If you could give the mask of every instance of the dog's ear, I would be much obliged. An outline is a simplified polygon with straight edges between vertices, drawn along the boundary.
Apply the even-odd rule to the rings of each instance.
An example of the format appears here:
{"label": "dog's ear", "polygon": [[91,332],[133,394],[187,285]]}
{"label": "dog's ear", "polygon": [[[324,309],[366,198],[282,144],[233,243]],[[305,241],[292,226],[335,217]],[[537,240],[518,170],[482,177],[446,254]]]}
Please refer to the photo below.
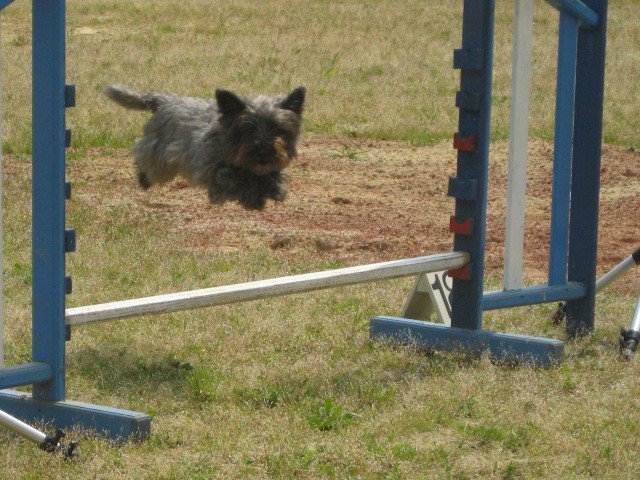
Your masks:
{"label": "dog's ear", "polygon": [[302,114],[304,105],[306,90],[304,87],[299,87],[294,90],[290,93],[287,96],[280,104],[280,108],[292,111],[298,115]]}
{"label": "dog's ear", "polygon": [[216,89],[215,95],[219,110],[223,117],[231,118],[242,112],[246,107],[246,103],[236,94],[230,91],[221,89]]}

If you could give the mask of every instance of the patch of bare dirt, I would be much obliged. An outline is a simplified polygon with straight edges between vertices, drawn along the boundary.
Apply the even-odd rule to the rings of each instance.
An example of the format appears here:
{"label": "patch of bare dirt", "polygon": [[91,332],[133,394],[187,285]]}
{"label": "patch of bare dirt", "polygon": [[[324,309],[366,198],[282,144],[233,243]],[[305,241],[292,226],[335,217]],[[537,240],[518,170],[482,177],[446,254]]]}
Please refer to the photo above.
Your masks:
{"label": "patch of bare dirt", "polygon": [[[395,141],[359,140],[313,136],[303,140],[298,161],[290,168],[291,182],[290,194],[284,203],[271,203],[261,212],[246,211],[235,204],[210,206],[204,191],[192,188],[181,180],[143,192],[136,185],[129,152],[120,151],[108,156],[101,150],[90,151],[88,157],[69,163],[69,178],[79,185],[74,190],[75,197],[93,204],[98,211],[119,205],[133,205],[165,223],[169,234],[174,235],[179,248],[200,252],[235,252],[258,247],[266,247],[291,260],[314,257],[335,259],[351,264],[379,261],[451,251],[453,238],[448,229],[455,202],[446,195],[448,178],[455,175],[456,154],[450,141],[431,147],[412,147]],[[599,274],[603,273],[628,256],[639,244],[637,214],[640,207],[640,153],[609,146],[603,148],[599,248]],[[527,277],[538,280],[546,278],[549,236],[551,177],[553,146],[549,143],[534,140],[529,147],[528,200],[525,239],[525,265]],[[507,142],[498,142],[491,147],[487,240],[487,273],[500,275],[503,263]]]}

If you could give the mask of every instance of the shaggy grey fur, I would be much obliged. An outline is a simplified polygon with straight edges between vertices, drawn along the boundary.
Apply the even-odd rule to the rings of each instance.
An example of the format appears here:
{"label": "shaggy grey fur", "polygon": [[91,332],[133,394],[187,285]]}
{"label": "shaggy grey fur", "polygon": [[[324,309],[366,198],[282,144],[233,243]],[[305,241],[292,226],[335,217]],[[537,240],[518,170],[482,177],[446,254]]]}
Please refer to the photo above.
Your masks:
{"label": "shaggy grey fur", "polygon": [[246,209],[263,209],[267,199],[283,201],[288,191],[288,179],[284,170],[297,156],[296,148],[300,133],[306,89],[299,87],[287,95],[242,97],[228,90],[215,90],[215,101],[153,92],[136,92],[122,86],[114,85],[105,88],[104,92],[113,101],[127,108],[153,111],[153,116],[144,127],[142,138],[137,140],[133,149],[139,184],[146,190],[156,183],[165,183],[180,175],[192,185],[206,187],[211,203],[221,204],[229,200],[236,200]]}

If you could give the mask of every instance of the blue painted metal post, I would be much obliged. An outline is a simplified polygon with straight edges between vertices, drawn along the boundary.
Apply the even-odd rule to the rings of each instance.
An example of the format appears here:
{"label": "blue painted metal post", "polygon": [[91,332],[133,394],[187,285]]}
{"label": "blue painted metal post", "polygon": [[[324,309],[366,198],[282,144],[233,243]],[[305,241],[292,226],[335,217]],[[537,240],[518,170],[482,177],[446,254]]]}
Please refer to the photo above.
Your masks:
{"label": "blue painted metal post", "polygon": [[587,286],[587,296],[581,299],[567,301],[567,319],[566,328],[569,336],[581,335],[591,332],[594,327],[595,293],[597,249],[598,215],[600,175],[602,126],[604,92],[607,0],[585,0],[585,4],[597,13],[599,17],[598,27],[592,30],[580,29],[578,36],[578,46],[576,80],[575,127],[573,137],[574,158],[571,197],[571,223],[569,241],[569,266],[568,277],[570,281],[584,282]]}
{"label": "blue painted metal post", "polygon": [[34,399],[56,401],[65,399],[65,328],[64,323],[65,301],[65,126],[65,0],[33,0],[33,225],[33,243],[32,247],[33,265],[33,361],[47,363],[53,371],[53,379],[45,383],[35,383],[33,391]]}
{"label": "blue painted metal post", "polygon": [[454,52],[454,67],[461,70],[460,90],[455,101],[459,109],[459,130],[454,144],[458,149],[457,177],[450,179],[448,195],[455,197],[455,220],[458,224],[469,221],[472,226],[470,231],[454,234],[454,250],[470,252],[471,262],[466,271],[450,272],[453,282],[451,298],[452,308],[452,327],[471,329],[480,329],[482,324],[482,302],[484,282],[484,265],[490,129],[492,82],[494,0],[464,0],[462,49]]}
{"label": "blue painted metal post", "polygon": [[65,277],[65,253],[75,251],[75,231],[65,229],[65,200],[69,197],[70,187],[65,181],[65,147],[70,141],[70,132],[65,129],[65,108],[75,104],[75,88],[65,85],[65,0],[33,0],[33,226],[32,258],[33,262],[32,308],[33,316],[33,363],[0,369],[0,388],[4,388],[33,384],[33,394],[8,390],[0,390],[0,408],[13,416],[26,420],[47,422],[58,428],[82,427],[94,430],[115,440],[124,441],[133,438],[143,439],[149,437],[151,419],[147,414],[65,400],[65,293],[70,293],[71,287],[70,277]]}
{"label": "blue painted metal post", "polygon": [[567,269],[569,226],[572,148],[573,138],[573,118],[574,106],[577,38],[578,32],[578,20],[566,11],[560,9],[560,19],[557,82],[552,193],[550,245],[549,271],[548,280],[549,285],[564,285],[567,280]]}

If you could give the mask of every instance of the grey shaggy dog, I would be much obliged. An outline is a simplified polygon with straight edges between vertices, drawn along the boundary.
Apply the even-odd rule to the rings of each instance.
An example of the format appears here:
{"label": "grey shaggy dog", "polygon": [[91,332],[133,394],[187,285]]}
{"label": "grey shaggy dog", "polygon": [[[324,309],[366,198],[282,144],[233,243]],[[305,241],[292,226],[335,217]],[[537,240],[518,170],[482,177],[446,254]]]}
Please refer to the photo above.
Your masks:
{"label": "grey shaggy dog", "polygon": [[242,97],[228,90],[215,90],[215,101],[155,92],[135,92],[123,86],[112,85],[105,88],[104,92],[110,99],[126,108],[152,111],[153,115],[143,130],[143,136],[133,145],[134,162],[140,186],[146,190],[155,184],[168,182],[179,175],[192,185],[207,188],[210,203],[221,204],[227,201],[238,201],[245,209],[262,210],[267,200],[284,201],[288,191],[288,177],[283,170],[296,158],[306,91],[302,86],[285,95]]}

